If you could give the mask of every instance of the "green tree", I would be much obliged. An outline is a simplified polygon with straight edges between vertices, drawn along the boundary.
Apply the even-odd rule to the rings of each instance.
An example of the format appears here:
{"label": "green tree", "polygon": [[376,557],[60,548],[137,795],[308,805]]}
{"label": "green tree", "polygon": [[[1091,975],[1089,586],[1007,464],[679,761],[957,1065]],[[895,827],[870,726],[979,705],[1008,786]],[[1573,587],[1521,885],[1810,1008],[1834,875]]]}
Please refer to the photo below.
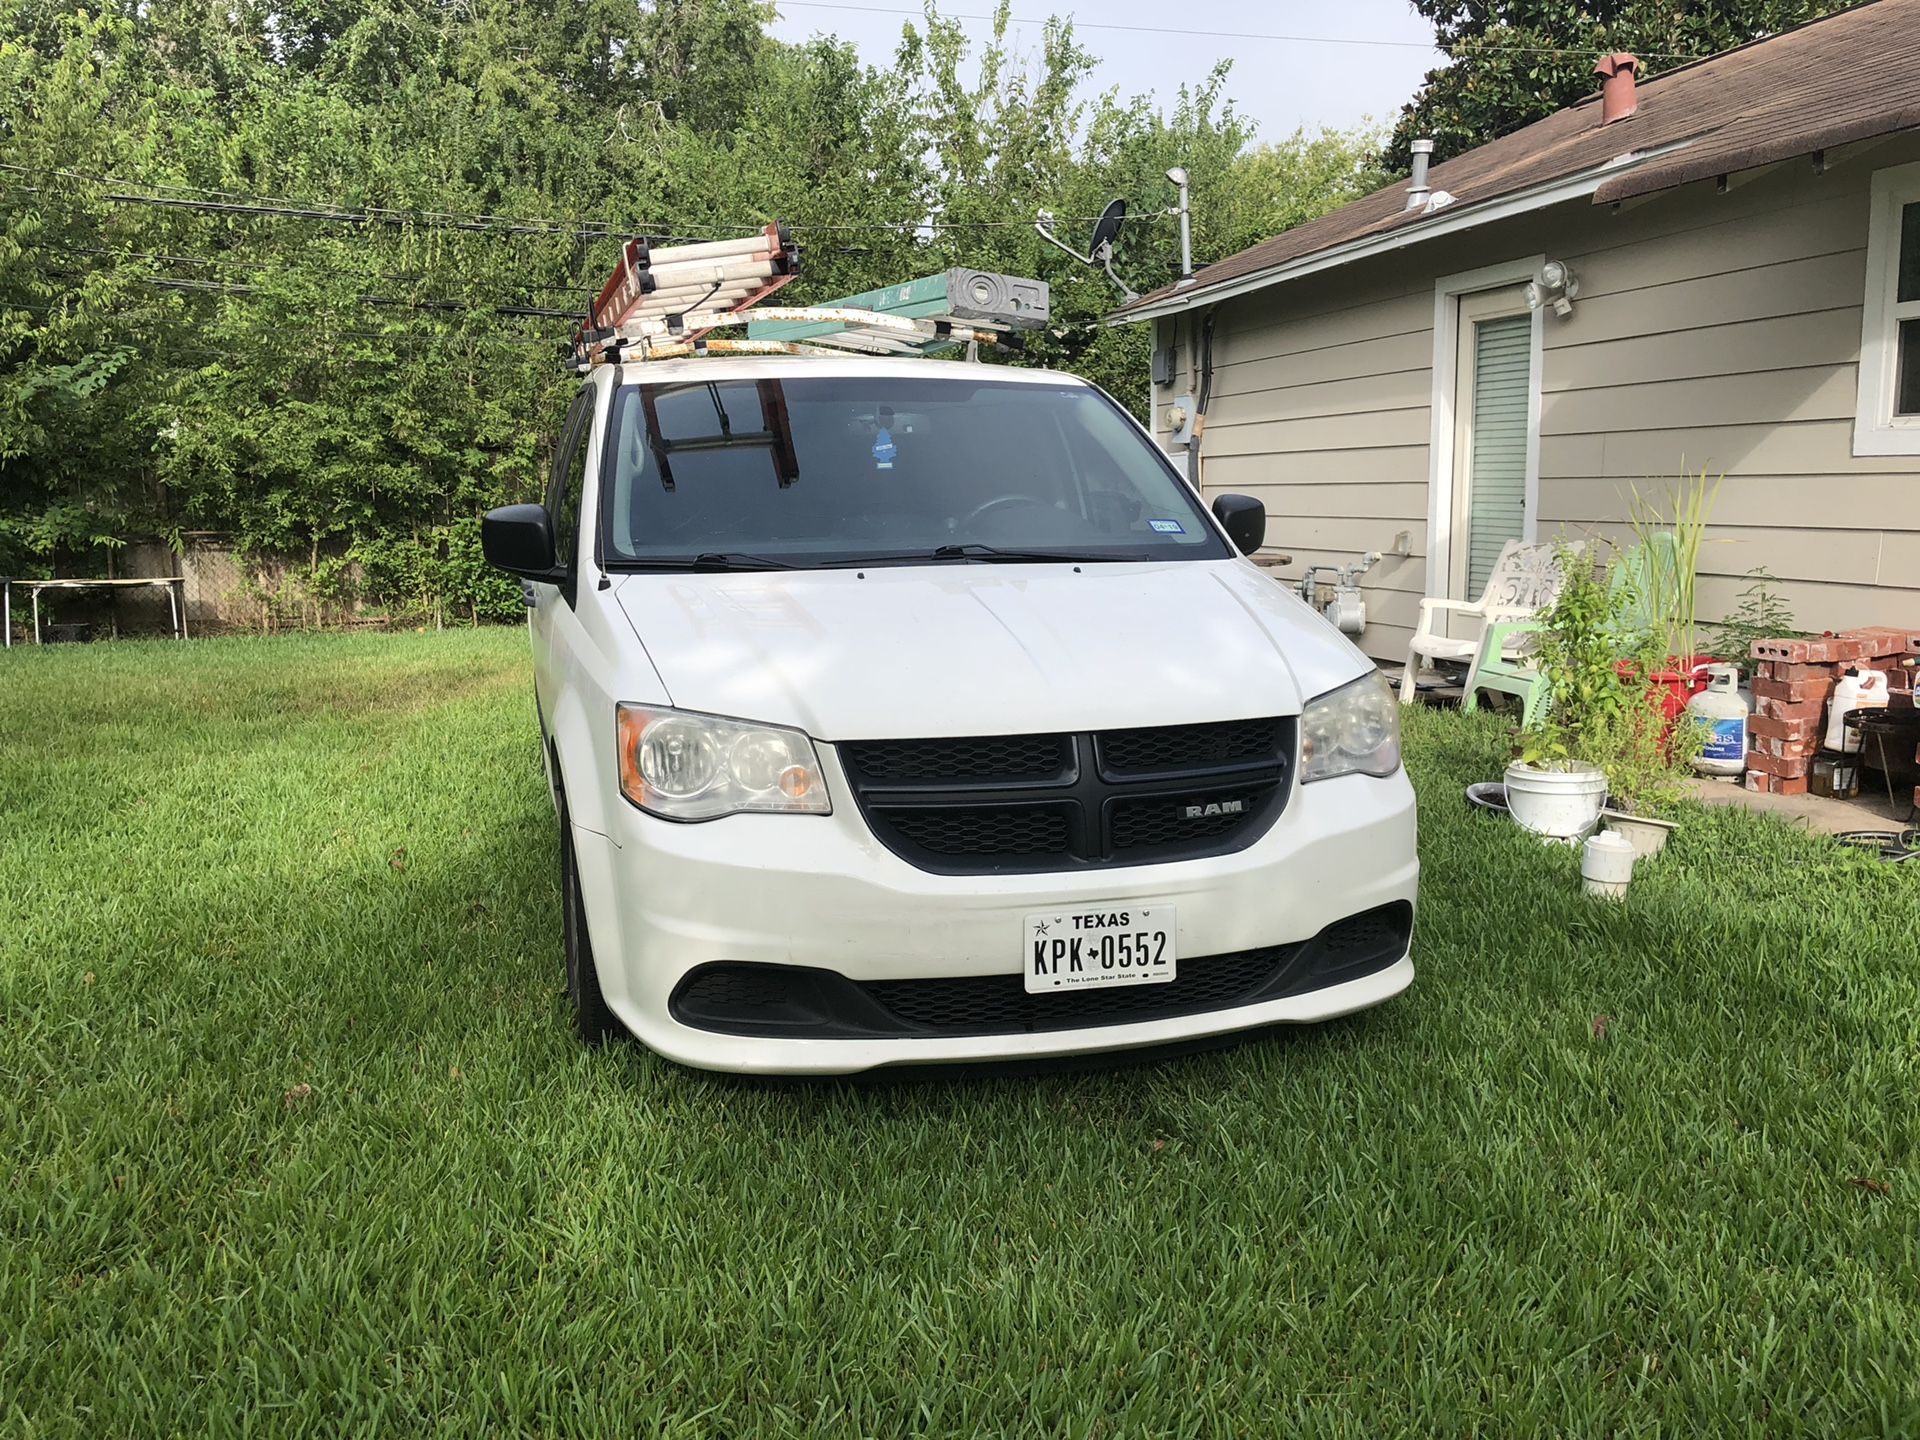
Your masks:
{"label": "green tree", "polygon": [[1145,377],[1145,332],[1100,323],[1118,299],[1108,282],[1042,242],[1031,221],[1045,207],[1073,240],[1111,196],[1132,202],[1119,268],[1141,290],[1173,278],[1179,264],[1168,165],[1193,175],[1196,259],[1216,258],[1369,188],[1366,135],[1299,135],[1264,148],[1223,97],[1224,69],[1184,86],[1165,110],[1145,98],[1085,92],[1095,61],[1061,22],[1030,55],[1008,44],[1008,5],[980,48],[932,10],[905,28],[893,63],[874,67],[831,38],[790,45],[768,35],[762,0],[231,0],[0,1],[0,325],[0,571],[98,573],[115,544],[193,529],[226,531],[263,573],[288,574],[289,602],[372,602],[406,613],[478,618],[517,615],[517,591],[479,562],[477,519],[490,505],[538,496],[571,383],[556,366],[559,347],[628,235],[704,237],[789,221],[806,253],[802,279],[782,298],[814,301],[964,264],[1041,276],[1054,285],[1054,322],[1016,362],[1073,368],[1137,404]]}
{"label": "green tree", "polygon": [[1433,137],[1437,160],[1467,150],[1536,121],[1598,90],[1593,62],[1602,54],[1625,50],[1641,56],[1647,76],[1841,9],[1855,0],[1717,0],[1713,3],[1678,3],[1674,0],[1409,0],[1414,10],[1434,24],[1435,42],[1451,63],[1430,72],[1394,127],[1382,161],[1392,173],[1409,169],[1411,139]]}
{"label": "green tree", "polygon": [[137,359],[164,320],[165,306],[140,284],[142,264],[116,257],[117,214],[96,189],[69,178],[70,165],[110,171],[129,150],[118,122],[138,124],[143,107],[123,94],[123,64],[114,57],[127,24],[75,13],[47,25],[45,50],[0,44],[0,105],[7,160],[33,169],[13,172],[0,192],[0,476],[0,572],[18,571],[29,555],[82,552],[118,543],[131,516],[137,524],[151,516],[153,478],[143,416],[154,400],[151,378]]}

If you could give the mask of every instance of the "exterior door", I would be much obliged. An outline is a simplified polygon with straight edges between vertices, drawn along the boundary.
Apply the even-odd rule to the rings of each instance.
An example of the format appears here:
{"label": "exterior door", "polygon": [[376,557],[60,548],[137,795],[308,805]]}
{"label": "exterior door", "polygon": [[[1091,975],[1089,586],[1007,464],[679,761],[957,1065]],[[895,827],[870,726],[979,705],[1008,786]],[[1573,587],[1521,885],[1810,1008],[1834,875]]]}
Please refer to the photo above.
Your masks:
{"label": "exterior door", "polygon": [[1527,513],[1530,426],[1537,409],[1538,376],[1535,372],[1532,317],[1520,286],[1460,297],[1454,400],[1454,448],[1451,531],[1448,559],[1447,597],[1477,602],[1484,591],[1500,552],[1507,541],[1528,538],[1532,518]]}

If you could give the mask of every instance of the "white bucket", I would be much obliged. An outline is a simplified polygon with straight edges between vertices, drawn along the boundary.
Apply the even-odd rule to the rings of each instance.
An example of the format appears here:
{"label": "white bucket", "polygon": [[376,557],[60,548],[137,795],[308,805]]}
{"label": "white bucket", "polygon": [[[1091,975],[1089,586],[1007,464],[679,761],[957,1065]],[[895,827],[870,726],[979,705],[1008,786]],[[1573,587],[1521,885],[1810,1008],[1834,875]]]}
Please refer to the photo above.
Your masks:
{"label": "white bucket", "polygon": [[1537,768],[1516,760],[1504,773],[1509,810],[1516,822],[1529,831],[1551,839],[1573,841],[1590,834],[1596,826],[1607,795],[1607,779],[1602,771],[1584,768],[1566,769]]}
{"label": "white bucket", "polygon": [[1582,849],[1582,876],[1586,894],[1603,898],[1624,899],[1628,890],[1635,859],[1634,846],[1626,837],[1614,831],[1606,831],[1592,835]]}

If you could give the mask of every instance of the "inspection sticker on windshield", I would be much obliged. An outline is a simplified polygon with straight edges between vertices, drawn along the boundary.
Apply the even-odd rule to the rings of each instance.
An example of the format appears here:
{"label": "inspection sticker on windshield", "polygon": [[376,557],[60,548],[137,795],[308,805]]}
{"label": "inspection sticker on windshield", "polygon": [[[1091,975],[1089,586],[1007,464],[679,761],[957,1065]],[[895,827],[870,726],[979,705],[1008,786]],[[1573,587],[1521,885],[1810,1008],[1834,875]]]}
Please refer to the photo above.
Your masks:
{"label": "inspection sticker on windshield", "polygon": [[1184,527],[1180,521],[1169,518],[1155,518],[1148,521],[1150,529],[1158,533],[1169,534],[1179,534],[1184,533]]}
{"label": "inspection sticker on windshield", "polygon": [[1113,905],[1030,914],[1025,917],[1024,983],[1028,993],[1060,992],[1087,987],[1171,982],[1175,977],[1175,912],[1172,906]]}

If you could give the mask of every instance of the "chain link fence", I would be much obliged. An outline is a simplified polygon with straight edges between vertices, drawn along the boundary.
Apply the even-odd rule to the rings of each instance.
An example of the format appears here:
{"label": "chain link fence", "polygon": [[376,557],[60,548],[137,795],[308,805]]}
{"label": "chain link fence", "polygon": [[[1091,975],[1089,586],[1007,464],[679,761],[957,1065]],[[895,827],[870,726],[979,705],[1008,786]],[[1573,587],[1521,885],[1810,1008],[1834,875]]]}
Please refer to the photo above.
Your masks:
{"label": "chain link fence", "polygon": [[[163,542],[136,542],[114,553],[109,574],[119,578],[175,578],[181,580],[187,634],[197,636],[239,633],[267,634],[291,630],[372,628],[394,623],[386,612],[367,614],[359,604],[316,595],[308,582],[311,566],[294,559],[242,555],[225,533],[201,532],[184,535],[180,552]],[[171,599],[163,587],[47,590],[39,598],[43,632],[56,625],[50,639],[170,636],[175,633]],[[31,602],[25,592],[14,587],[11,621],[14,643],[32,640]]]}

